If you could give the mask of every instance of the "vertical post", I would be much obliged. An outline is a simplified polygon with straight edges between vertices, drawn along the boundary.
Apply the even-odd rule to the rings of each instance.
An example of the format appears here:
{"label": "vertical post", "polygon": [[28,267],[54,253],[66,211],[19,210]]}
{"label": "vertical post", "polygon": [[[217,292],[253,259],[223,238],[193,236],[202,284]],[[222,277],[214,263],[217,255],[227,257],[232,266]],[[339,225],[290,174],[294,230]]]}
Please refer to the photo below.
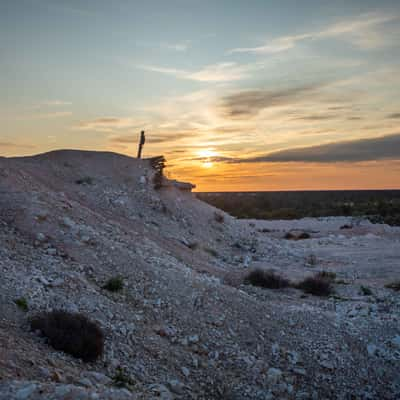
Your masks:
{"label": "vertical post", "polygon": [[137,158],[139,158],[140,160],[142,153],[142,149],[145,143],[145,131],[141,131],[139,143]]}

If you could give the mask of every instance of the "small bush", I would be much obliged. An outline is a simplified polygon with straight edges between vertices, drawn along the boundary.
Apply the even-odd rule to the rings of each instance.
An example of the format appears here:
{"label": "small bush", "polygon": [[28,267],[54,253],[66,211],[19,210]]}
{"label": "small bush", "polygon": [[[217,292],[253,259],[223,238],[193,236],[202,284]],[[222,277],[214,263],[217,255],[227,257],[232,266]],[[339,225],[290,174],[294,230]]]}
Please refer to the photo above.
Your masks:
{"label": "small bush", "polygon": [[189,242],[187,246],[189,248],[192,250],[196,250],[198,247],[198,243],[196,242]]}
{"label": "small bush", "polygon": [[131,378],[122,368],[118,368],[115,374],[112,379],[113,381],[113,385],[120,388],[125,388],[129,389],[130,387],[134,386],[135,383]]}
{"label": "small bush", "polygon": [[42,313],[34,317],[30,321],[31,330],[39,330],[48,340],[50,345],[57,350],[63,351],[86,362],[93,361],[103,354],[104,342],[104,335],[100,327],[95,323],[82,314],[57,310],[55,311]]}
{"label": "small bush", "polygon": [[214,215],[214,220],[219,223],[223,223],[224,221],[224,217],[221,213],[215,212]]}
{"label": "small bush", "polygon": [[153,178],[153,186],[155,190],[158,190],[162,188],[163,185],[164,175],[163,173],[165,166],[166,159],[162,156],[157,156],[150,159],[150,164],[151,166],[155,171]]}
{"label": "small bush", "polygon": [[386,284],[385,287],[396,291],[400,291],[400,280],[398,281],[396,281]]}
{"label": "small bush", "polygon": [[92,185],[94,182],[93,178],[87,176],[76,180],[75,183],[79,185]]}
{"label": "small bush", "polygon": [[103,289],[105,289],[112,292],[117,292],[122,290],[124,286],[123,278],[119,276],[118,276],[110,278],[103,286]]}
{"label": "small bush", "polygon": [[206,252],[212,256],[214,257],[218,257],[218,253],[215,249],[207,247],[205,247],[204,250]]}
{"label": "small bush", "polygon": [[330,280],[328,281],[334,282],[336,278],[336,273],[328,271],[320,271],[314,276],[323,279]]}
{"label": "small bush", "polygon": [[14,302],[21,310],[27,312],[29,308],[27,299],[23,297],[21,297],[19,298],[14,300]]}
{"label": "small bush", "polygon": [[344,225],[343,225],[339,228],[342,230],[348,229],[352,229],[353,227],[352,225],[346,224]]}
{"label": "small bush", "polygon": [[361,286],[360,289],[361,294],[365,296],[369,296],[374,294],[373,293],[372,291],[369,287],[363,286]]}
{"label": "small bush", "polygon": [[296,236],[290,232],[288,232],[284,235],[284,239],[289,240],[295,240],[296,238]]}
{"label": "small bush", "polygon": [[276,289],[285,288],[290,286],[290,281],[277,274],[271,270],[267,271],[260,269],[255,269],[248,274],[244,279],[244,283],[264,288]]}
{"label": "small bush", "polygon": [[319,273],[314,276],[308,277],[296,285],[296,287],[302,290],[306,293],[319,296],[328,296],[333,293],[332,280],[324,277],[321,277]]}

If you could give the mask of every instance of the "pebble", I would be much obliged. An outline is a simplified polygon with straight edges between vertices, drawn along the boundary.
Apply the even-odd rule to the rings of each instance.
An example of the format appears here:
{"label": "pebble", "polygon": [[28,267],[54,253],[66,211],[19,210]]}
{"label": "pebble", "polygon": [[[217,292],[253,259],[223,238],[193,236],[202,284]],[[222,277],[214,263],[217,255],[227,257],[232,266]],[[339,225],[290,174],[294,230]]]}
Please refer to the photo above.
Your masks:
{"label": "pebble", "polygon": [[280,380],[282,376],[282,372],[280,369],[274,368],[269,368],[267,374],[267,379],[270,384],[276,384]]}

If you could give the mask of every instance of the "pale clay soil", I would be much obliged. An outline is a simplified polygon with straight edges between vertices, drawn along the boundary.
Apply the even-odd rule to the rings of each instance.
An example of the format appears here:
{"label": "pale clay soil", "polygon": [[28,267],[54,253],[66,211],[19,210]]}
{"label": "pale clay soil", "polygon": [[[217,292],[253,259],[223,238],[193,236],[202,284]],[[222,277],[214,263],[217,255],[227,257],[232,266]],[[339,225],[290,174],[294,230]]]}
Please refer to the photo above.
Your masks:
{"label": "pale clay soil", "polygon": [[[400,278],[400,228],[371,224],[367,220],[344,217],[279,221],[238,220],[196,199],[195,194],[181,191],[172,186],[155,191],[152,184],[153,171],[147,160],[138,160],[115,154],[77,151],[59,151],[29,158],[0,159],[0,400],[75,399],[400,399],[400,293],[383,286]],[[60,309],[83,313],[99,323],[106,335],[104,355],[96,362],[86,363],[51,348],[41,336],[29,329],[28,319],[38,311]],[[243,278],[251,268],[273,269],[294,282],[322,270],[336,272],[335,295],[326,298],[309,295],[293,288],[275,290],[243,285]],[[101,288],[108,278],[123,275],[123,292],[111,293]],[[132,381],[126,388],[117,388],[112,381],[119,367]],[[282,238],[289,231],[310,233],[311,239],[294,241]],[[13,301],[24,296],[30,309],[26,312],[20,310]],[[75,180],[91,177],[87,184],[77,184]],[[363,295],[361,286],[368,287],[373,294]],[[352,229],[339,229],[345,224],[352,225]],[[216,213],[224,217],[219,223]]]}

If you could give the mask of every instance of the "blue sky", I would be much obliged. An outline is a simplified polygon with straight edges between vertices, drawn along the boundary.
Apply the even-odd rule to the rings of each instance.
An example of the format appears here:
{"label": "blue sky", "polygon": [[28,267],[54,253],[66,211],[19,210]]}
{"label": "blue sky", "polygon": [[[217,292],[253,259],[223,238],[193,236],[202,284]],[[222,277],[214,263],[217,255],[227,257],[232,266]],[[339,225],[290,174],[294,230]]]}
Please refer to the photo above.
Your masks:
{"label": "blue sky", "polygon": [[[151,155],[164,153],[170,161],[170,172],[175,176],[198,181],[203,188],[271,189],[280,187],[291,188],[294,182],[302,182],[301,189],[311,185],[305,176],[289,177],[285,164],[260,162],[258,167],[246,160],[275,160],[271,153],[297,149],[304,155],[327,144],[350,142],[350,148],[357,152],[357,141],[399,135],[400,43],[400,3],[396,1],[227,1],[105,1],[18,0],[0,2],[0,155],[29,154],[59,148],[75,148],[116,151],[134,155],[138,131],[146,129],[148,137],[145,153]],[[357,158],[337,161],[329,167],[337,169],[336,179],[327,184],[330,188],[340,184],[340,177],[350,169],[356,176],[345,187],[366,186],[373,161],[377,176],[387,169],[397,171],[399,155],[380,151],[375,160]],[[384,187],[400,186],[399,178],[390,172],[383,182]],[[309,171],[316,157],[293,160]],[[322,189],[326,177],[318,175],[317,181]],[[267,171],[264,175],[254,172],[261,167]],[[326,160],[338,160],[338,155],[329,155]],[[243,164],[248,170],[244,179]]]}

